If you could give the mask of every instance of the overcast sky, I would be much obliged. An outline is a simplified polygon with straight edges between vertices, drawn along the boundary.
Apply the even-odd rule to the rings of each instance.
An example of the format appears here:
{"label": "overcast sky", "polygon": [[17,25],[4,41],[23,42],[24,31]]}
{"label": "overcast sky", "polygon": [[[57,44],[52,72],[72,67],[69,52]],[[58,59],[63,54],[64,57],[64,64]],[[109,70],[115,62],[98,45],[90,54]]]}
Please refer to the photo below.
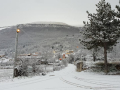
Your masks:
{"label": "overcast sky", "polygon": [[[100,1],[98,0],[0,0],[0,27],[3,26],[13,25],[25,23],[38,22],[44,21],[48,21],[63,22],[70,25],[83,25],[83,21],[87,21],[88,20],[86,12],[87,10],[92,13],[96,12],[96,8],[95,4],[96,4]],[[117,5],[119,4],[119,0],[105,0],[110,3],[111,3],[113,9],[115,9],[115,5]]]}

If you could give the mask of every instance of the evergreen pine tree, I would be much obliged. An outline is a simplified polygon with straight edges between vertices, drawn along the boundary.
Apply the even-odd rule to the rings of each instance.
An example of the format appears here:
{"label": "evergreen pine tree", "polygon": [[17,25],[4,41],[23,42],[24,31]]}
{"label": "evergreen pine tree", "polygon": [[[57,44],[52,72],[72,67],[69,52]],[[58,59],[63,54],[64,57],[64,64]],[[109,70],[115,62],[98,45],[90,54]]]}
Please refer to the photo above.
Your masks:
{"label": "evergreen pine tree", "polygon": [[[114,24],[118,27],[120,27],[120,6],[118,5],[116,5],[117,12],[114,12],[114,14],[117,18],[114,20]],[[119,2],[119,4],[120,4],[120,3]]]}
{"label": "evergreen pine tree", "polygon": [[111,9],[111,5],[110,4],[105,2],[105,0],[100,0],[98,4],[96,4],[97,9],[96,10],[96,14],[92,14],[87,11],[89,22],[85,22],[84,20],[83,24],[84,22],[84,31],[80,33],[83,33],[83,37],[82,41],[80,38],[80,42],[88,49],[92,49],[100,47],[103,47],[104,49],[104,59],[105,67],[105,71],[106,75],[108,73],[107,60],[107,50],[117,43],[117,41],[120,36],[120,30],[115,23],[115,14],[114,16],[115,11]]}

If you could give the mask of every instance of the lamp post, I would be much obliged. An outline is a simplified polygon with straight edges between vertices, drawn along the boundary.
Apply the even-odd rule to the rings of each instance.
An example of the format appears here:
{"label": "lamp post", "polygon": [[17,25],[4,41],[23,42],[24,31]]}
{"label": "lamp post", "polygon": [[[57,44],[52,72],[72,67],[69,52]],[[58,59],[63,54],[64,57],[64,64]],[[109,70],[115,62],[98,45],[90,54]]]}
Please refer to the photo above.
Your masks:
{"label": "lamp post", "polygon": [[17,73],[17,71],[15,67],[16,67],[17,56],[17,52],[18,42],[18,34],[20,31],[20,30],[17,25],[16,34],[15,47],[15,55],[14,60],[13,73],[13,78],[16,77]]}

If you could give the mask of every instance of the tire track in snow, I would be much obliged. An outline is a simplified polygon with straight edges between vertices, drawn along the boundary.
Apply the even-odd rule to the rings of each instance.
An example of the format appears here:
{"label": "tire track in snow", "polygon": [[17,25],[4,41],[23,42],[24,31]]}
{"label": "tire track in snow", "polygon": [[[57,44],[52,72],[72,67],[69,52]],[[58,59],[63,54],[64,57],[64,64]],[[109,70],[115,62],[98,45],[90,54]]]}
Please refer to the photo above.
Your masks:
{"label": "tire track in snow", "polygon": [[83,81],[85,82],[94,84],[98,85],[107,86],[114,86],[112,87],[120,86],[118,85],[114,84],[116,85],[113,84],[100,82],[96,82],[95,80],[91,79],[89,79],[79,78],[75,76],[74,78],[78,80]]}
{"label": "tire track in snow", "polygon": [[94,89],[92,87],[79,84],[71,82],[66,80],[61,77],[60,80],[64,82],[73,86],[74,86],[87,89]]}
{"label": "tire track in snow", "polygon": [[101,86],[97,87],[93,87],[80,84],[75,83],[64,79],[61,77],[60,80],[70,85],[75,86],[80,88],[89,89],[98,90],[102,89],[109,90],[114,90],[116,88],[120,88],[120,86],[113,87],[109,86],[105,87],[99,87]]}

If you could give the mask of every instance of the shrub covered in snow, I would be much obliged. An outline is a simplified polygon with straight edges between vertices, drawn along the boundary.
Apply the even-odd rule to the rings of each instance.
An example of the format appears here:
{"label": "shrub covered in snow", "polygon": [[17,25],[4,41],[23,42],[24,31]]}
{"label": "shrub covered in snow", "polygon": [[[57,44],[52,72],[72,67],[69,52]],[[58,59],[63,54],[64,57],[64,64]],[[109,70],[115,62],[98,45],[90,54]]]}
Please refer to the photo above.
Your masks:
{"label": "shrub covered in snow", "polygon": [[[120,62],[111,62],[107,64],[108,66],[108,72],[116,72],[120,71]],[[95,63],[95,65],[91,67],[92,70],[96,72],[102,72],[100,71],[104,72],[105,68],[105,66],[104,62],[97,62],[99,63]]]}

